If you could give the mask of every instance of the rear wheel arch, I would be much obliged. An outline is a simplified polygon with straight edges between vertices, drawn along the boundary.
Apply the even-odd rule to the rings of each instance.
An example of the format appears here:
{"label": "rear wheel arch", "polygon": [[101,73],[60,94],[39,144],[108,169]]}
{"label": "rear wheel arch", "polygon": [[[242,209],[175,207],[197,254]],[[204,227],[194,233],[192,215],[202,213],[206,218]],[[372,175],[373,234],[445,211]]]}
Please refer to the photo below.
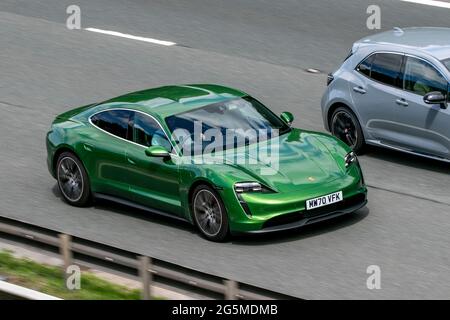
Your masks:
{"label": "rear wheel arch", "polygon": [[343,111],[348,114],[350,118],[353,118],[352,122],[354,123],[356,135],[356,141],[353,150],[359,154],[364,152],[366,143],[365,142],[365,134],[359,118],[357,114],[349,105],[342,103],[335,103],[332,108],[330,108],[328,115],[328,119],[329,129],[331,133],[335,136],[334,131],[332,127],[332,121],[334,114],[338,111]]}
{"label": "rear wheel arch", "polygon": [[67,145],[60,145],[62,146],[58,147],[54,154],[53,159],[52,165],[53,167],[53,171],[55,174],[55,178],[56,176],[56,172],[58,160],[62,153],[67,152],[71,153],[80,161],[83,166],[84,169],[88,175],[89,179],[92,178],[89,176],[93,173],[91,172],[90,172],[86,166],[84,161],[83,160],[79,155],[76,150],[76,149],[71,146]]}
{"label": "rear wheel arch", "polygon": [[[65,201],[71,205],[79,207],[83,207],[87,206],[91,204],[92,196],[89,176],[87,172],[83,163],[76,153],[70,148],[59,148],[56,160],[56,166],[55,170],[57,182],[62,196]],[[63,184],[67,185],[67,177],[66,181],[62,181],[59,175],[60,169],[59,164],[63,161],[71,161],[76,164],[76,169],[70,169],[74,175],[77,170],[78,171],[80,179],[77,179],[81,184],[78,184],[78,188],[81,185],[81,190],[80,197],[76,199],[71,199],[70,196],[64,193],[62,185]],[[70,179],[75,179],[73,174]]]}
{"label": "rear wheel arch", "polygon": [[66,145],[62,145],[64,146],[60,146],[55,152],[53,156],[52,163],[52,167],[53,171],[55,174],[56,176],[56,168],[60,155],[65,152],[69,152],[73,154],[82,162],[81,160],[76,153],[72,148]]}
{"label": "rear wheel arch", "polygon": [[343,102],[334,102],[329,108],[327,114],[327,124],[330,131],[331,131],[331,124],[332,116],[336,109],[340,107],[346,108],[347,109],[353,113],[358,120],[359,121],[360,121],[359,118],[352,108],[347,104]]}

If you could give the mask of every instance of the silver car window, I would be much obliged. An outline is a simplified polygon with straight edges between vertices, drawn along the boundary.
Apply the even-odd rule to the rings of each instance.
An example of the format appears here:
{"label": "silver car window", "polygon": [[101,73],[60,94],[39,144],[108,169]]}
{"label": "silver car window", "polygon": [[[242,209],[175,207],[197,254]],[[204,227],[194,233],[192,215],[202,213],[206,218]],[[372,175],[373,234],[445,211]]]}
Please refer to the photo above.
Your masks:
{"label": "silver car window", "polygon": [[403,57],[404,56],[400,54],[388,53],[376,53],[372,63],[370,77],[375,80],[388,85],[396,87],[401,88],[401,68]]}
{"label": "silver car window", "polygon": [[413,57],[407,57],[404,74],[403,86],[405,90],[415,93],[419,95],[423,96],[428,93],[434,91],[438,91],[447,94],[447,90],[448,84],[445,78],[430,64],[424,60]]}
{"label": "silver car window", "polygon": [[376,55],[371,55],[365,59],[358,65],[356,69],[361,73],[368,77],[370,77],[370,73],[373,59],[375,56]]}

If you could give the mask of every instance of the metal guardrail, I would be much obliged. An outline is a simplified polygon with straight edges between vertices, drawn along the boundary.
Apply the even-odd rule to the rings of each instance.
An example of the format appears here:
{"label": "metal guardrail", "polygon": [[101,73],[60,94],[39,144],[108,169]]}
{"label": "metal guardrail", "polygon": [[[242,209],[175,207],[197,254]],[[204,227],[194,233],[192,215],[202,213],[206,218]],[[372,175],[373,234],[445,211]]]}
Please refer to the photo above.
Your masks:
{"label": "metal guardrail", "polygon": [[64,264],[63,275],[66,268],[74,263],[74,255],[87,257],[102,261],[114,266],[129,268],[138,272],[142,285],[142,299],[152,299],[152,285],[158,282],[168,281],[173,285],[179,285],[185,290],[194,292],[199,290],[219,299],[223,298],[229,300],[262,300],[285,299],[299,299],[290,296],[218,276],[205,273],[158,259],[151,258],[103,244],[80,238],[23,222],[0,216],[0,233],[56,248],[61,254]]}

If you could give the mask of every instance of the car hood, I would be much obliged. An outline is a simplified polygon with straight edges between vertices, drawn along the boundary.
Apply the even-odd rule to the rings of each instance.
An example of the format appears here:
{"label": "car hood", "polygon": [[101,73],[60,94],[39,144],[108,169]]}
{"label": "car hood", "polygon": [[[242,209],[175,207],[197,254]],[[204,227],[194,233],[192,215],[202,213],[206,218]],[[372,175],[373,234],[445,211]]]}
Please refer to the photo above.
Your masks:
{"label": "car hood", "polygon": [[[222,165],[234,168],[236,178],[244,173],[247,178],[242,181],[257,181],[278,192],[291,192],[309,188],[331,182],[346,175],[344,157],[348,150],[336,139],[328,135],[296,129],[292,129],[289,133],[278,137],[278,152],[275,146],[272,153],[264,153],[265,142],[248,146],[245,151],[236,149],[233,157],[226,157]],[[270,139],[269,145],[276,144],[276,139]]]}

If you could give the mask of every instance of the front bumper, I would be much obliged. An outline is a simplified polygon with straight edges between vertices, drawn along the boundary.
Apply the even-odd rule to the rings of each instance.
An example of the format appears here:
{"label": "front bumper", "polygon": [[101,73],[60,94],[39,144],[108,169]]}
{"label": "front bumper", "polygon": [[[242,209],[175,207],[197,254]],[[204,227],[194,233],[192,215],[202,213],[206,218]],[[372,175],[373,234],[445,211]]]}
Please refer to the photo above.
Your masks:
{"label": "front bumper", "polygon": [[367,204],[366,194],[361,193],[346,199],[340,203],[330,205],[308,211],[295,212],[275,217],[266,221],[259,230],[255,230],[245,231],[245,233],[256,234],[283,231],[293,229],[330,219],[354,212],[363,207]]}
{"label": "front bumper", "polygon": [[[261,193],[255,193],[243,194],[242,197],[248,208],[245,212],[243,207],[233,194],[235,201],[225,201],[225,205],[230,218],[230,230],[232,234],[247,233],[263,233],[291,229],[299,227],[332,218],[355,211],[363,207],[367,201],[367,189],[363,182],[361,174],[358,178],[347,176],[346,178],[333,181],[326,184],[321,184],[314,188],[301,191],[303,192],[265,194]],[[312,210],[306,210],[306,200],[339,191],[340,189],[343,193],[344,199],[337,203],[328,205]],[[224,199],[231,199],[230,195]],[[226,190],[221,191],[226,193]]]}

